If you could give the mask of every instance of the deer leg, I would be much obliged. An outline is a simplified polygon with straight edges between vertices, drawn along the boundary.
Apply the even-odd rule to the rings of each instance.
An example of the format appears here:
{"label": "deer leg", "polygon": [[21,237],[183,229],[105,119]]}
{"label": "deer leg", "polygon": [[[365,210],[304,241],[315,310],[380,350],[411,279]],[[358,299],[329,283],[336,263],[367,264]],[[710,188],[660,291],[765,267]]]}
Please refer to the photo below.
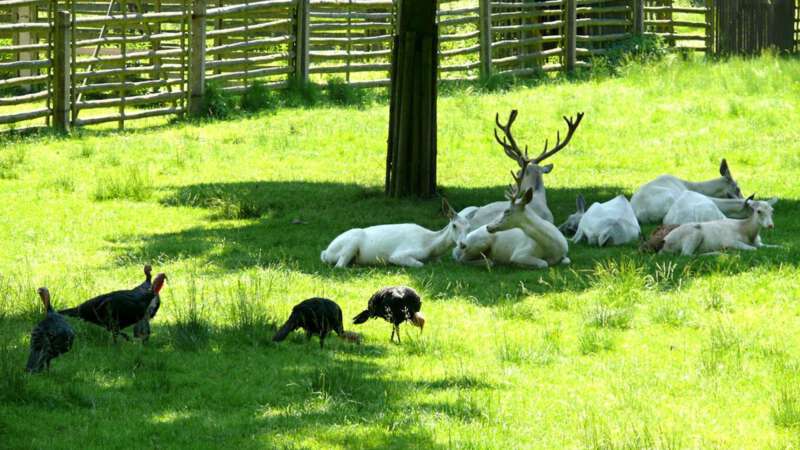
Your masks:
{"label": "deer leg", "polygon": [[681,247],[681,254],[685,256],[692,256],[698,248],[699,248],[703,241],[703,235],[698,232],[687,235],[683,241]]}
{"label": "deer leg", "polygon": [[734,241],[730,247],[731,248],[739,250],[752,251],[758,250],[757,249],[757,247],[753,246],[750,245],[740,241]]}
{"label": "deer leg", "polygon": [[424,266],[424,263],[409,255],[393,255],[388,258],[389,262],[396,265],[408,267],[420,267]]}
{"label": "deer leg", "polygon": [[526,267],[529,267],[539,269],[547,269],[550,265],[544,260],[536,257],[532,255],[528,254],[519,255],[515,253],[510,258],[512,263]]}

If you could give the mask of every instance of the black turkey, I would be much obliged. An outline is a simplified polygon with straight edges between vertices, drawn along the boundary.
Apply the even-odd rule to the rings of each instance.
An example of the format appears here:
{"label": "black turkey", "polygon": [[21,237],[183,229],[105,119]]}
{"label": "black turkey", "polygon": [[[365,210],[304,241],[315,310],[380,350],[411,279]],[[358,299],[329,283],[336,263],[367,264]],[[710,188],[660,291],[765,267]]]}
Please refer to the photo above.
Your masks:
{"label": "black turkey", "polygon": [[[144,318],[135,324],[133,331],[134,338],[141,338],[144,343],[148,340],[151,333],[150,322],[155,316],[161,304],[160,297],[157,293],[148,307],[148,311]],[[152,288],[151,275],[152,267],[149,265],[144,265],[145,281],[135,288],[138,291],[145,293]]]}
{"label": "black turkey", "polygon": [[51,360],[69,351],[72,346],[75,334],[68,322],[59,314],[53,310],[50,301],[50,295],[47,288],[38,288],[38,293],[45,307],[46,313],[45,319],[38,323],[32,331],[30,341],[30,353],[27,365],[27,370],[32,373],[40,372],[44,368],[49,369]]}
{"label": "black turkey", "polygon": [[122,330],[143,320],[150,312],[167,277],[164,273],[159,273],[152,281],[150,286],[146,287],[147,280],[141,285],[133,289],[116,291],[101,295],[91,299],[76,307],[59,311],[65,315],[81,318],[85,321],[101,326],[112,332],[115,342],[118,335],[122,336],[126,339],[130,339]]}
{"label": "black turkey", "polygon": [[422,330],[425,323],[425,317],[420,313],[421,305],[421,299],[414,289],[404,286],[383,288],[374,294],[369,300],[367,309],[356,316],[352,322],[356,324],[361,324],[372,318],[382,318],[394,325],[390,341],[393,341],[395,334],[400,344],[400,336],[399,325],[407,320]]}
{"label": "black turkey", "polygon": [[299,328],[304,329],[309,340],[314,335],[318,335],[320,339],[320,348],[324,347],[324,340],[331,331],[335,331],[339,337],[351,341],[357,342],[359,338],[358,334],[344,331],[341,308],[334,301],[324,298],[311,298],[301,302],[294,307],[287,321],[278,331],[272,339],[276,342],[281,342],[293,331]]}

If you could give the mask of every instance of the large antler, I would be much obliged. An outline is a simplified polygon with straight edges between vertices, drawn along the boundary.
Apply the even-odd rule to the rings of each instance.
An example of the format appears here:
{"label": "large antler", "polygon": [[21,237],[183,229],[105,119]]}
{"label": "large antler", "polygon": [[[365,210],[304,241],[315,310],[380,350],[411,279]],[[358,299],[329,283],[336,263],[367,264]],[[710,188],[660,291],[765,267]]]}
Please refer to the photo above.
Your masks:
{"label": "large antler", "polygon": [[[494,131],[494,135],[496,140],[503,148],[507,156],[517,161],[520,166],[524,165],[528,162],[530,162],[527,152],[527,145],[524,152],[521,152],[511,132],[511,127],[516,119],[518,112],[517,110],[512,110],[505,125],[501,124],[499,117],[499,113],[496,113],[496,117],[495,121],[497,127]],[[503,131],[505,137],[501,140],[496,129],[498,128]]]}
{"label": "large antler", "polygon": [[[553,149],[548,149],[549,145],[547,139],[544,148],[540,155],[535,158],[528,157],[528,146],[522,151],[517,144],[511,131],[511,127],[516,119],[518,112],[517,110],[512,110],[506,123],[502,124],[499,119],[499,113],[496,114],[496,128],[494,132],[495,139],[503,148],[507,156],[513,159],[523,168],[531,163],[538,164],[564,148],[568,145],[575,131],[578,127],[583,117],[583,112],[577,113],[576,119],[564,117],[568,127],[568,131],[565,140],[562,142],[558,131],[556,145]],[[501,139],[497,131],[497,127],[504,132],[505,137]]]}
{"label": "large antler", "polygon": [[521,164],[520,176],[519,177],[515,171],[510,171],[511,175],[515,182],[515,185],[509,184],[509,187],[506,193],[506,198],[513,203],[517,200],[522,193],[521,190],[521,186],[525,171],[526,168],[530,161],[526,160]]}
{"label": "large antler", "polygon": [[584,112],[578,112],[575,118],[562,116],[568,127],[568,131],[565,140],[561,143],[560,132],[557,132],[557,139],[555,147],[552,149],[548,150],[548,140],[545,141],[544,149],[538,157],[534,158],[531,162],[538,164],[564,148],[568,145],[574,133],[578,127],[584,115]]}

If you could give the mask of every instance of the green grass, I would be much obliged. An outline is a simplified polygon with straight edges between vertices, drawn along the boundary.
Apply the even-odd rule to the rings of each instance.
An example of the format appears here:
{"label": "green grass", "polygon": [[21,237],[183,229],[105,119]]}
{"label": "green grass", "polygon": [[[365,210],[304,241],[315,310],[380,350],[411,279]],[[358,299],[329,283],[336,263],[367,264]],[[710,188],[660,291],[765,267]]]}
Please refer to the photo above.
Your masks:
{"label": "green grass", "polygon": [[[784,248],[693,259],[638,254],[635,245],[607,250],[571,245],[572,265],[544,271],[459,266],[447,258],[414,270],[391,267],[336,271],[319,262],[319,252],[344,229],[381,223],[414,222],[433,228],[445,225],[437,201],[392,200],[382,196],[388,108],[384,102],[348,107],[284,109],[227,121],[182,124],[123,132],[84,131],[67,138],[48,136],[5,142],[0,150],[0,237],[0,443],[3,448],[604,448],[792,448],[800,444],[799,338],[800,174],[800,61],[767,57],[713,64],[669,58],[655,65],[623,67],[620,77],[551,82],[489,94],[455,91],[439,100],[439,180],[442,191],[457,208],[501,199],[513,164],[492,140],[493,115],[520,108],[515,137],[535,149],[563,125],[560,116],[587,112],[571,146],[553,158],[555,169],[546,178],[550,206],[559,222],[572,212],[579,191],[591,202],[610,198],[666,172],[690,179],[710,179],[724,156],[745,192],[781,198],[775,209],[776,229],[762,237]],[[34,288],[48,285],[56,307],[71,306],[98,293],[139,284],[145,261],[170,275],[149,344],[113,343],[105,331],[73,321],[79,337],[72,352],[54,361],[49,374],[24,375],[29,330],[41,315]],[[376,288],[402,282],[420,291],[428,324],[423,334],[403,325],[403,345],[389,344],[390,325],[374,320],[355,329],[365,335],[361,346],[330,339],[323,350],[297,333],[278,346],[269,339],[297,301],[316,295],[336,299],[349,319],[361,310]]]}

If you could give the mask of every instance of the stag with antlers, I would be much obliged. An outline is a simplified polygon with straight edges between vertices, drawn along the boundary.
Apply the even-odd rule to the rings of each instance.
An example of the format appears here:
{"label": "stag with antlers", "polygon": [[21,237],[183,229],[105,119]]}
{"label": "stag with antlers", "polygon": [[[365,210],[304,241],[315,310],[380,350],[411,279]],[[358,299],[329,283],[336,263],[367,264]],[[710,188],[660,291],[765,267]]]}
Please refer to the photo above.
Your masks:
{"label": "stag with antlers", "polygon": [[567,257],[568,247],[568,242],[555,225],[543,219],[528,206],[533,200],[536,194],[531,186],[524,190],[524,178],[523,174],[529,162],[524,162],[520,174],[511,171],[515,184],[509,187],[507,194],[508,203],[501,215],[486,227],[487,233],[496,233],[514,229],[521,229],[526,236],[535,242],[536,253],[528,262],[539,267],[545,267],[560,264],[569,264],[571,260]]}
{"label": "stag with antlers", "polygon": [[[568,128],[566,135],[562,142],[560,131],[557,135],[555,147],[550,148],[547,139],[541,153],[533,158],[529,156],[527,145],[522,151],[513,136],[511,129],[518,115],[518,110],[512,110],[505,124],[501,123],[499,113],[496,114],[495,121],[496,128],[494,132],[495,139],[502,147],[507,156],[517,162],[520,168],[514,176],[521,180],[518,188],[522,193],[531,188],[534,193],[530,208],[545,221],[553,223],[554,218],[547,204],[545,187],[543,181],[543,174],[549,173],[553,169],[553,164],[541,165],[541,163],[563,149],[569,144],[583,117],[583,112],[579,113],[573,118],[563,118]],[[498,201],[479,208],[460,212],[470,218],[470,230],[475,230],[497,218],[505,210],[506,202]],[[498,130],[502,132],[504,137],[500,137]]]}

